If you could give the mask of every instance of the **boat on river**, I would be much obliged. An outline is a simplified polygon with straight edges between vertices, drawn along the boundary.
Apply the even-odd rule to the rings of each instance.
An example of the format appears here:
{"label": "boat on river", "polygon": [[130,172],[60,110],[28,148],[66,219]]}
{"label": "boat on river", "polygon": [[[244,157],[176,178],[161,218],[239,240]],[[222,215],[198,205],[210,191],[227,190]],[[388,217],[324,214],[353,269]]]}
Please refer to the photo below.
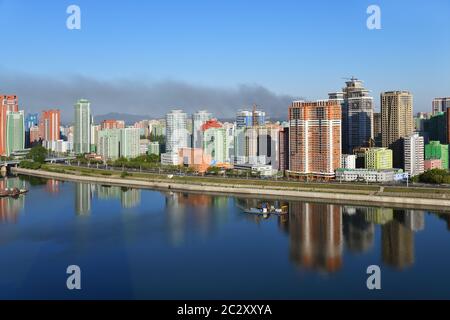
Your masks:
{"label": "boat on river", "polygon": [[263,205],[260,207],[255,208],[253,207],[248,209],[244,209],[244,212],[250,214],[262,215],[265,216],[270,214],[279,215],[283,215],[288,214],[288,207],[284,206],[280,208],[276,208],[273,206],[269,206]]}
{"label": "boat on river", "polygon": [[19,197],[19,196],[28,192],[28,190],[27,189],[11,188],[7,188],[3,190],[0,190],[0,198],[11,197],[16,198],[14,197]]}

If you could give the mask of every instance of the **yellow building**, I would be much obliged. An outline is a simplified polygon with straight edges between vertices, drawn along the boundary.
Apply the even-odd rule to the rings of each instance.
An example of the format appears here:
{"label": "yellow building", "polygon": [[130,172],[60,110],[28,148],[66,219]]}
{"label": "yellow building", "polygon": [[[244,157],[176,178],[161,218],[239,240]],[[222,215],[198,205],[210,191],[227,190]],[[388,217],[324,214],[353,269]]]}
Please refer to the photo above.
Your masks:
{"label": "yellow building", "polygon": [[393,168],[393,154],[392,150],[385,148],[368,148],[365,154],[365,165],[366,169],[372,169],[376,170],[391,169]]}

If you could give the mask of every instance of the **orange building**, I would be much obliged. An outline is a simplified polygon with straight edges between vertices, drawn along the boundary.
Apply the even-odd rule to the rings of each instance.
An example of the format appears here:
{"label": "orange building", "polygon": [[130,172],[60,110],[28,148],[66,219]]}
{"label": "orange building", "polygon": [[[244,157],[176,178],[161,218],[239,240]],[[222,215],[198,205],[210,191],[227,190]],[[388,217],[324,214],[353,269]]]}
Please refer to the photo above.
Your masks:
{"label": "orange building", "polygon": [[40,130],[38,126],[32,126],[30,129],[30,143],[33,143],[38,141],[42,138],[41,135]]}
{"label": "orange building", "polygon": [[18,112],[18,99],[16,95],[0,95],[1,100],[0,103],[0,155],[6,155],[6,132],[7,116],[6,116],[8,111],[13,112]]}
{"label": "orange building", "polygon": [[339,101],[327,100],[323,100],[315,102],[295,101],[289,108],[289,167],[291,172],[302,174],[310,174],[322,177],[334,177],[335,170],[341,166],[341,107]]}
{"label": "orange building", "polygon": [[104,120],[101,124],[101,128],[102,130],[109,129],[121,129],[125,128],[125,122],[120,120]]}
{"label": "orange building", "polygon": [[60,140],[60,110],[47,110],[42,112],[39,124],[39,128],[40,136],[44,141],[55,141]]}
{"label": "orange building", "polygon": [[181,148],[178,153],[179,157],[179,163],[187,166],[194,169],[197,172],[202,173],[206,172],[210,165],[212,161],[212,159],[210,155],[204,153],[203,149],[199,148]]}

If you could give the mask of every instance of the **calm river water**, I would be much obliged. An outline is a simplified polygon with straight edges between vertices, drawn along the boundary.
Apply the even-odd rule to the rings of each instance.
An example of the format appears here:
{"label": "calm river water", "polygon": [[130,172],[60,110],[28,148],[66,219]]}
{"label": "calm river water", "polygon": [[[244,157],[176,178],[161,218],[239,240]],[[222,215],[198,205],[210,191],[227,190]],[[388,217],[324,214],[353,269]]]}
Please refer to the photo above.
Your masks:
{"label": "calm river water", "polygon": [[[17,199],[0,199],[0,299],[299,299],[309,299],[450,298],[450,214],[420,210],[365,207],[302,202],[270,201],[270,205],[288,207],[289,215],[264,217],[247,214],[242,210],[262,205],[262,200],[210,195],[151,191],[23,177],[9,177],[0,180],[0,187],[26,187],[30,189],[28,194]],[[367,268],[370,264],[381,267],[381,290],[371,291],[366,288]],[[81,270],[81,291],[69,291],[66,285],[68,265],[78,265]]]}

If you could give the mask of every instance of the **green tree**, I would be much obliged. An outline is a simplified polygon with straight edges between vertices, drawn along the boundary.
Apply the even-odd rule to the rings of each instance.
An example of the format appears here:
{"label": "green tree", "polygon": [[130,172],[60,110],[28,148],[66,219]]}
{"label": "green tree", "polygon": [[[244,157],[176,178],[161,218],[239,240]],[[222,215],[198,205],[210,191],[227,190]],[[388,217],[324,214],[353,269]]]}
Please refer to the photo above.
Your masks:
{"label": "green tree", "polygon": [[44,163],[47,156],[48,151],[42,146],[34,146],[30,151],[28,157],[30,159],[37,163]]}
{"label": "green tree", "polygon": [[155,154],[151,154],[149,155],[148,156],[148,162],[153,163],[158,163],[162,160],[160,160],[160,156]]}
{"label": "green tree", "polygon": [[209,174],[218,175],[221,170],[220,168],[216,167],[210,167],[207,169],[207,173]]}
{"label": "green tree", "polygon": [[450,182],[450,175],[447,170],[439,169],[432,169],[434,170],[429,170],[420,175],[419,174],[418,180],[423,183],[437,184],[448,183]]}

